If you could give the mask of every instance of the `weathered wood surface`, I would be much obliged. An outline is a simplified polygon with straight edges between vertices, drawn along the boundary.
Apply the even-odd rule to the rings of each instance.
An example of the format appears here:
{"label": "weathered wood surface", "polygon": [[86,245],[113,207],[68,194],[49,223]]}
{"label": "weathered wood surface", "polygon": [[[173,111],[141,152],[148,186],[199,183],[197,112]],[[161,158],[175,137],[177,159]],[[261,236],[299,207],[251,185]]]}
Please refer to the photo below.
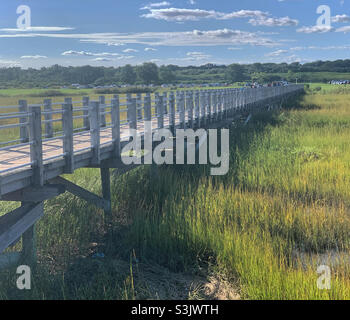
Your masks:
{"label": "weathered wood surface", "polygon": [[[77,169],[84,167],[103,167],[102,163],[117,157],[121,147],[130,139],[130,128],[135,128],[142,134],[145,130],[144,122],[140,108],[143,106],[144,120],[152,120],[152,131],[163,127],[172,129],[183,128],[213,127],[213,124],[230,120],[234,113],[258,107],[267,107],[276,103],[273,98],[282,99],[281,92],[286,95],[300,92],[303,88],[299,85],[278,91],[276,88],[237,90],[210,90],[191,92],[178,92],[167,95],[155,95],[155,101],[149,93],[143,96],[138,95],[136,99],[128,95],[126,109],[119,108],[119,99],[116,95],[108,107],[104,98],[100,97],[99,102],[89,101],[86,97],[82,105],[86,108],[89,104],[89,113],[84,109],[84,131],[73,133],[73,126],[72,99],[65,99],[62,109],[66,111],[62,114],[64,138],[52,138],[48,141],[41,140],[43,126],[46,131],[43,137],[52,136],[52,126],[46,122],[40,126],[40,107],[28,107],[25,101],[20,101],[20,110],[31,112],[28,132],[21,128],[21,142],[34,141],[31,145],[15,145],[5,150],[0,150],[0,197],[9,193],[35,185],[40,187],[47,181],[65,173],[72,173]],[[106,108],[111,108],[112,122],[111,126],[106,126]],[[120,117],[122,113],[127,114],[129,122],[120,126]],[[44,104],[44,111],[53,109],[50,101],[46,100]],[[45,120],[51,120],[50,116],[44,113]],[[155,115],[151,110],[155,107]],[[26,121],[20,118],[21,123]]]}

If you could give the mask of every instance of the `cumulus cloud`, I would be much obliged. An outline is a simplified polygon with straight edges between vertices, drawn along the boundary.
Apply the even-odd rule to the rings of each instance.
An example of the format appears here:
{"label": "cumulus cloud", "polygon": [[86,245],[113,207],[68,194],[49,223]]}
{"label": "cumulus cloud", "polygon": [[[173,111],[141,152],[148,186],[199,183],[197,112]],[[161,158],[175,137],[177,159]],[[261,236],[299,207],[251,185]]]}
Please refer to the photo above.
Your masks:
{"label": "cumulus cloud", "polygon": [[224,13],[213,10],[190,9],[178,8],[166,8],[162,9],[150,9],[149,13],[141,15],[141,17],[148,18],[152,18],[160,20],[173,21],[179,22],[186,21],[196,21],[204,18],[209,19],[226,20],[236,18],[259,17],[267,16],[267,14],[261,11],[255,10],[241,10],[236,12],[228,13]]}
{"label": "cumulus cloud", "polygon": [[140,16],[146,18],[151,18],[159,20],[172,21],[178,22],[191,21],[197,21],[203,19],[207,19],[226,20],[240,18],[250,18],[249,23],[256,26],[271,26],[269,27],[277,26],[281,27],[288,26],[294,26],[298,25],[298,20],[292,19],[289,17],[283,17],[279,18],[273,17],[267,12],[265,12],[258,10],[242,10],[229,13],[225,13],[212,10],[193,9],[177,8],[170,8],[154,9],[150,8],[150,12]]}

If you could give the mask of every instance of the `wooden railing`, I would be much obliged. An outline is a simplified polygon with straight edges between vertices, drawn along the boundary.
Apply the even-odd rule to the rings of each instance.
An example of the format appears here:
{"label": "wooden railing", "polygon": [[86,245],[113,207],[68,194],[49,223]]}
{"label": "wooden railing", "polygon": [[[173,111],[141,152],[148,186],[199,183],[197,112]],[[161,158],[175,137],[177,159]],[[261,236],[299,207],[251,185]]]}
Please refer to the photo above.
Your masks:
{"label": "wooden railing", "polygon": [[[144,121],[155,121],[156,125],[153,129],[159,129],[165,127],[195,128],[204,127],[208,124],[228,118],[234,112],[254,107],[258,108],[281,101],[288,96],[303,91],[303,85],[291,85],[287,86],[272,87],[211,90],[181,91],[150,94],[128,94],[124,96],[115,95],[108,101],[103,95],[96,101],[92,101],[87,97],[75,102],[70,98],[65,98],[64,103],[54,103],[49,99],[44,100],[42,105],[28,105],[27,101],[20,100],[18,106],[0,107],[0,137],[4,137],[2,130],[9,131],[19,129],[18,139],[0,142],[0,162],[1,160],[1,152],[8,151],[29,146],[30,154],[26,162],[3,169],[0,163],[0,175],[30,166],[33,170],[33,178],[34,184],[43,185],[43,167],[46,162],[65,158],[65,173],[72,173],[74,169],[74,157],[77,152],[92,151],[92,157],[91,162],[97,166],[100,162],[100,150],[103,145],[113,144],[113,155],[116,157],[120,156],[120,142],[122,138],[121,132],[123,128],[137,129],[139,124]],[[61,152],[48,157],[43,157],[43,144],[60,140],[62,145]],[[79,142],[75,137],[80,136],[88,131],[90,144],[86,146],[86,138],[83,142],[84,147],[79,148]],[[107,131],[111,132],[109,140],[101,143],[101,134]],[[18,108],[16,112],[1,111]]]}

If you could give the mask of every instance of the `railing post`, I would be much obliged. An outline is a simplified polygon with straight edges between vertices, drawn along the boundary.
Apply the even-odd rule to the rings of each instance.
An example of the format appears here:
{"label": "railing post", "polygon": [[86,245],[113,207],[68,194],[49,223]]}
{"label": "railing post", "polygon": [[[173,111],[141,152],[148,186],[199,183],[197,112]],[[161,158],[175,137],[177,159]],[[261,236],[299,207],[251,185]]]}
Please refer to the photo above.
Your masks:
{"label": "railing post", "polygon": [[196,128],[200,128],[200,106],[199,91],[197,90],[195,91],[194,102],[195,113],[196,125],[195,123]]}
{"label": "railing post", "polygon": [[128,116],[127,116],[129,124],[129,128],[132,129],[137,129],[137,121],[136,102],[136,98],[132,98],[132,96],[128,96],[127,101],[127,105],[128,113],[127,111]]}
{"label": "railing post", "polygon": [[170,92],[169,97],[169,123],[170,129],[173,135],[175,135],[175,99],[174,92]]}
{"label": "railing post", "polygon": [[92,163],[94,165],[99,165],[101,161],[100,156],[100,125],[101,121],[100,117],[99,102],[95,101],[90,101],[89,110],[90,129],[91,141],[91,147],[93,152]]}
{"label": "railing post", "polygon": [[180,100],[178,104],[179,111],[180,123],[180,128],[182,129],[186,129],[185,106],[185,102],[184,91],[180,92]]}
{"label": "railing post", "polygon": [[221,88],[219,91],[219,120],[221,121],[223,118],[223,112],[224,98],[223,93]]}
{"label": "railing post", "polygon": [[142,115],[142,95],[143,94],[139,93],[137,95],[136,105],[137,111],[137,118],[138,120],[142,120],[143,116]]}
{"label": "railing post", "polygon": [[147,121],[151,121],[152,119],[151,101],[151,94],[149,93],[147,93],[144,98],[144,120]]}
{"label": "railing post", "polygon": [[156,94],[156,105],[157,123],[157,129],[161,129],[164,128],[164,111],[163,96],[162,96],[157,93]]}
{"label": "railing post", "polygon": [[84,126],[84,127],[86,130],[90,130],[90,124],[88,116],[89,114],[89,98],[88,96],[84,96],[82,100],[83,101],[82,105],[83,109],[85,109],[87,110],[83,110],[83,115],[85,116],[83,120]]}
{"label": "railing post", "polygon": [[166,115],[169,113],[168,110],[168,96],[167,92],[164,92],[163,95],[163,114]]}
{"label": "railing post", "polygon": [[186,96],[186,105],[188,117],[188,126],[189,128],[193,128],[193,95],[191,91],[187,91]]}
{"label": "railing post", "polygon": [[213,112],[213,121],[216,122],[217,120],[217,90],[213,90],[212,95],[212,104],[213,108],[212,106]]}
{"label": "railing post", "polygon": [[100,112],[101,114],[100,119],[101,123],[101,127],[106,127],[106,117],[105,113],[106,111],[105,96],[100,96],[99,98]]}
{"label": "railing post", "polygon": [[200,91],[200,98],[201,120],[201,126],[206,126],[206,110],[205,95],[204,91]]}
{"label": "railing post", "polygon": [[[28,128],[27,126],[23,126],[21,127],[20,128],[20,138],[22,143],[25,143],[29,141],[29,135]],[[27,114],[28,112],[28,108],[27,101],[25,100],[19,100],[19,112]],[[28,119],[28,116],[21,116],[19,119],[20,124],[22,124],[27,123]]]}
{"label": "railing post", "polygon": [[31,117],[30,118],[29,135],[31,143],[30,150],[31,159],[33,172],[33,182],[32,180],[34,186],[43,186],[44,182],[44,173],[43,160],[42,137],[42,133],[41,110],[41,106],[30,106]]}
{"label": "railing post", "polygon": [[211,123],[212,121],[212,97],[211,92],[209,89],[207,92],[207,101],[208,117],[208,122]]}
{"label": "railing post", "polygon": [[64,112],[63,113],[63,131],[64,135],[63,142],[63,148],[64,156],[66,163],[64,171],[66,173],[74,173],[74,154],[73,131],[73,107],[71,98],[66,98],[63,107]]}
{"label": "railing post", "polygon": [[114,95],[114,97],[111,102],[111,108],[112,126],[112,130],[113,150],[114,157],[119,160],[121,150],[120,141],[120,108],[119,97],[118,95]]}
{"label": "railing post", "polygon": [[52,112],[52,103],[51,99],[45,99],[44,102],[44,109],[45,113],[44,118],[46,122],[45,123],[45,137],[48,138],[52,138],[53,136],[53,125],[52,121],[53,117]]}

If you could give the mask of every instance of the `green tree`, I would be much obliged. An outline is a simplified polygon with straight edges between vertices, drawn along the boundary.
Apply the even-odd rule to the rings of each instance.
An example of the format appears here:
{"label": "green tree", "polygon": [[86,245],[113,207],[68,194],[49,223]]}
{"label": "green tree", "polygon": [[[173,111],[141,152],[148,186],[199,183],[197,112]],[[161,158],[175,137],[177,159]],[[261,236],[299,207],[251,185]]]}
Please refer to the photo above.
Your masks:
{"label": "green tree", "polygon": [[245,71],[243,66],[238,64],[231,64],[227,69],[225,75],[226,80],[227,80],[233,83],[234,82],[238,82],[246,80],[246,76],[244,71]]}
{"label": "green tree", "polygon": [[137,77],[137,75],[133,67],[129,64],[128,64],[121,68],[121,70],[120,79],[123,83],[132,85],[135,84]]}
{"label": "green tree", "polygon": [[161,82],[165,83],[169,83],[173,82],[176,78],[176,76],[174,72],[169,68],[165,66],[163,66],[159,68],[159,75]]}
{"label": "green tree", "polygon": [[137,68],[137,74],[142,83],[149,84],[157,84],[159,81],[159,74],[158,67],[156,64],[152,63],[145,63],[143,64]]}

